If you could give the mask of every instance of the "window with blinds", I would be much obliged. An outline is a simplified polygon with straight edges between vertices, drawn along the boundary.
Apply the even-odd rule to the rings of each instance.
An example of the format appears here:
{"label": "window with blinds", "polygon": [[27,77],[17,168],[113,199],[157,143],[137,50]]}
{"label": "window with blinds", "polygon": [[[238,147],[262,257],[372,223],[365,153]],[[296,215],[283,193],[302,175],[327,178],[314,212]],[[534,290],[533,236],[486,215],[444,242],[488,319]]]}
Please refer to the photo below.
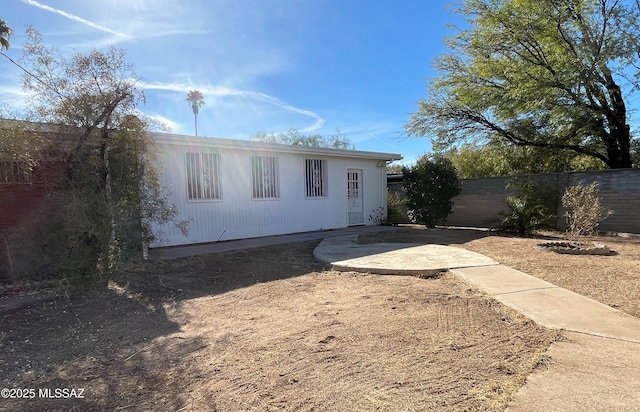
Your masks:
{"label": "window with blinds", "polygon": [[32,182],[31,177],[31,169],[28,164],[24,162],[8,161],[0,161],[0,184],[29,184]]}
{"label": "window with blinds", "polygon": [[275,199],[279,198],[278,157],[252,156],[252,197],[255,199]]}
{"label": "window with blinds", "polygon": [[322,159],[305,159],[305,175],[306,197],[327,197],[327,179],[326,160]]}
{"label": "window with blinds", "polygon": [[219,162],[218,155],[214,153],[186,153],[187,189],[188,200],[218,200],[222,198],[221,193],[219,173]]}

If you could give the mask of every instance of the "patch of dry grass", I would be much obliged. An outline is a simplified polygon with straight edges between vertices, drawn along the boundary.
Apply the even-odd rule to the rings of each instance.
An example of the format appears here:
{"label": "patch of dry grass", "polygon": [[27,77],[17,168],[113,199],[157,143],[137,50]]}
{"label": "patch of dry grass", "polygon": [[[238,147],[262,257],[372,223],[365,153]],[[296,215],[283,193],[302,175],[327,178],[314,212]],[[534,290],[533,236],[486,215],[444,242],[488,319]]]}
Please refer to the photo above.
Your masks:
{"label": "patch of dry grass", "polygon": [[6,401],[1,405],[11,410],[78,410],[319,411],[503,410],[558,333],[544,329],[469,287],[450,275],[427,280],[405,276],[385,276],[327,271],[311,257],[314,241],[198,257],[154,264],[112,280],[111,288],[84,292],[54,306],[44,302],[2,317],[3,338],[0,356],[0,384],[6,387],[86,387],[85,400],[55,400]]}
{"label": "patch of dry grass", "polygon": [[[509,266],[623,311],[633,316],[640,317],[640,245],[640,239],[628,239],[617,237],[596,236],[584,240],[604,243],[617,254],[610,256],[584,255],[566,255],[538,249],[534,246],[542,241],[538,239],[523,239],[493,236],[488,238],[467,243],[464,247],[476,252],[481,253]],[[544,233],[546,238],[562,240],[562,236],[555,233]]]}
{"label": "patch of dry grass", "polygon": [[613,256],[575,255],[560,254],[536,248],[537,243],[564,240],[563,234],[556,232],[542,232],[532,238],[522,238],[484,231],[457,229],[427,229],[416,226],[397,231],[385,232],[361,237],[363,242],[392,242],[435,243],[456,245],[487,256],[501,263],[621,310],[633,316],[640,317],[640,238],[628,238],[608,236],[593,236],[584,238],[585,241],[603,243],[615,252]]}

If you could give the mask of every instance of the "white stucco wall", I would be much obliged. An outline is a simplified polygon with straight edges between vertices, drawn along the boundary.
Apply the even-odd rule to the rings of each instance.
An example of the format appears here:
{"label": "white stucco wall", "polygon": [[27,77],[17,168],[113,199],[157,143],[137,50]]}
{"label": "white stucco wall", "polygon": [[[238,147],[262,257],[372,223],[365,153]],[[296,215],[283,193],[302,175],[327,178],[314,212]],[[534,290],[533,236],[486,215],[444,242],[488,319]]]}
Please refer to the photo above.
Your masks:
{"label": "white stucco wall", "polygon": [[[399,158],[399,155],[367,152],[349,152],[340,150],[314,149],[241,141],[236,142],[225,139],[197,138],[161,135],[157,139],[158,161],[163,170],[161,177],[162,184],[170,190],[170,200],[178,209],[181,218],[191,218],[189,238],[185,238],[172,224],[155,228],[160,231],[164,239],[152,246],[166,246],[217,241],[347,227],[347,191],[346,174],[348,168],[362,169],[363,195],[365,224],[375,224],[368,216],[378,207],[386,207],[386,174],[385,161]],[[185,156],[187,152],[213,152],[219,155],[220,177],[222,200],[192,201],[187,200]],[[277,156],[279,172],[279,199],[252,199],[251,156]],[[327,159],[327,196],[322,198],[307,198],[305,190],[304,158]]]}

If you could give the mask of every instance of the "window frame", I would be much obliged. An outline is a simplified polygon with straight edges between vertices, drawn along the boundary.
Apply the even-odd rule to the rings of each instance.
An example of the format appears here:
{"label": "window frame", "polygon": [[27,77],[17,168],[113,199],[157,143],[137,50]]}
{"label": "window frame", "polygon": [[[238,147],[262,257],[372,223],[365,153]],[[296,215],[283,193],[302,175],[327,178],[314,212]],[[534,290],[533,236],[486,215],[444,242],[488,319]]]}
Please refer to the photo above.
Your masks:
{"label": "window frame", "polygon": [[32,168],[27,163],[27,162],[15,160],[0,160],[0,185],[29,185],[33,184],[33,179]]}
{"label": "window frame", "polygon": [[[193,152],[185,152],[185,160],[186,194],[187,202],[218,202],[223,200],[222,187],[220,175],[220,157],[218,153],[207,151]],[[203,186],[204,181],[207,177],[210,181],[208,187]],[[199,195],[196,197],[192,197],[192,193]],[[208,166],[208,171],[203,168]],[[200,170],[193,170],[197,167]]]}
{"label": "window frame", "polygon": [[305,198],[310,199],[320,199],[328,197],[328,174],[327,159],[321,158],[315,158],[309,157],[304,159],[304,176]]}
{"label": "window frame", "polygon": [[280,195],[279,159],[277,156],[255,155],[251,155],[251,192],[252,200],[280,200]]}

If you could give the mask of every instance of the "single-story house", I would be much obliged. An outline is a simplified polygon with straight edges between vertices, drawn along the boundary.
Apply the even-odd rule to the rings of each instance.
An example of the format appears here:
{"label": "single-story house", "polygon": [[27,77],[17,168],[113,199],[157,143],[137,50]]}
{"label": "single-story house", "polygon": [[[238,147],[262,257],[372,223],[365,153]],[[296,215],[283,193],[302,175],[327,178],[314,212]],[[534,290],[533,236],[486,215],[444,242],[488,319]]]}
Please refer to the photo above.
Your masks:
{"label": "single-story house", "polygon": [[[151,133],[150,140],[154,144],[162,170],[161,184],[170,190],[169,200],[177,207],[179,220],[190,219],[188,238],[172,224],[156,227],[161,233],[158,243],[149,246],[169,246],[340,228],[355,225],[376,225],[386,210],[386,162],[402,159],[398,154],[307,147],[229,139],[186,136],[162,133]],[[56,189],[64,171],[63,158],[72,148],[79,132],[77,128],[58,125],[4,120],[8,126],[20,126],[42,139],[45,155],[33,170],[15,159],[0,159],[0,233],[9,234],[26,224],[35,225],[47,216],[47,200]]]}
{"label": "single-story house", "polygon": [[386,212],[386,163],[402,158],[397,154],[310,147],[218,138],[196,137],[153,132],[152,137],[162,169],[161,184],[170,190],[170,201],[177,207],[180,219],[191,219],[187,238],[171,223],[158,228],[164,237],[154,246],[169,246],[341,228],[357,225],[378,225],[382,212]]}

